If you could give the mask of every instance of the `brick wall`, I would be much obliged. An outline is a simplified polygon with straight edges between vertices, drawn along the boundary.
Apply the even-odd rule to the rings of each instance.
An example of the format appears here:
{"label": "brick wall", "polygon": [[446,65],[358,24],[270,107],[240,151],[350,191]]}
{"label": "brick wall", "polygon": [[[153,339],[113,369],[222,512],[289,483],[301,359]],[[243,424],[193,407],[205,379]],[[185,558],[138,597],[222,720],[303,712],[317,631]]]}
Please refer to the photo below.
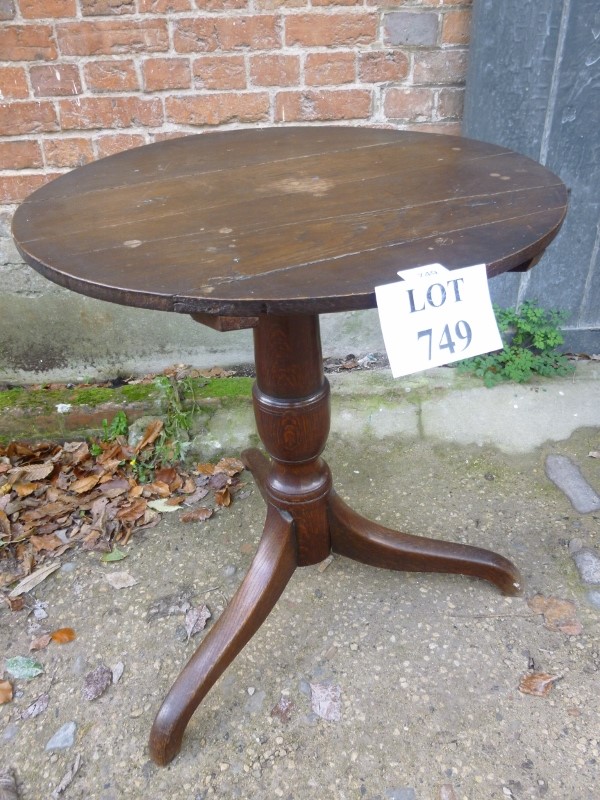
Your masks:
{"label": "brick wall", "polygon": [[461,115],[471,0],[198,0],[0,0],[0,205],[16,204],[49,178],[103,155],[168,137],[219,127],[317,123],[365,124],[457,132]]}

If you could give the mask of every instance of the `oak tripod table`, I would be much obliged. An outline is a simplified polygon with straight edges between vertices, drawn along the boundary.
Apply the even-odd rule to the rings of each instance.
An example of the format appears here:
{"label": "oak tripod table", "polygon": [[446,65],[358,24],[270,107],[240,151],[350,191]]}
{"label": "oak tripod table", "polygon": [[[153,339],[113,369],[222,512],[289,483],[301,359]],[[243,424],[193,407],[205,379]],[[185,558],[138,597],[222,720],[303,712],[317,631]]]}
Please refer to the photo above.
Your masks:
{"label": "oak tripod table", "polygon": [[268,456],[253,448],[242,455],[267,504],[266,522],[257,553],[239,589],[177,679],[157,715],[149,740],[153,761],[165,766],[179,751],[186,724],[203,697],[267,617],[297,567],[319,563],[333,551],[379,568],[462,574],[487,579],[509,596],[521,591],[519,570],[505,557],[480,548],[399,533],[361,517],[336,495],[328,466],[321,458],[329,431],[329,385],[323,373],[318,314],[375,307],[374,287],[397,280],[396,271],[439,261],[450,269],[485,262],[490,276],[531,267],[560,228],[566,209],[566,189],[557,177],[533,161],[503,148],[459,137],[375,129],[332,127],[283,127],[202,134],[161,142],[111,156],[66,174],[32,194],[16,211],[12,231],[24,260],[49,279],[76,292],[125,305],[182,313],[218,330],[254,328],[256,376],[253,397],[257,427]]}

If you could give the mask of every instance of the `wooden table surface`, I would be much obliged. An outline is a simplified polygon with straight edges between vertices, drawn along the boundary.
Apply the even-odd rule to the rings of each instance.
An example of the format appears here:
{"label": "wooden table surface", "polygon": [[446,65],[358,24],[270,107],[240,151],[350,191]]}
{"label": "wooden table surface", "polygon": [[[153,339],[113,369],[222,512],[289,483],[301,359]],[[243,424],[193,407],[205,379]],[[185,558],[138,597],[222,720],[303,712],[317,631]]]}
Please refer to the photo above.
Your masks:
{"label": "wooden table surface", "polygon": [[485,261],[490,276],[518,267],[542,251],[558,230],[566,210],[566,189],[557,177],[533,161],[496,146],[453,136],[362,128],[322,127],[290,127],[210,133],[175,139],[123,152],[77,169],[38,190],[21,205],[14,216],[13,232],[23,259],[48,278],[76,292],[127,305],[182,312],[245,316],[260,313],[316,313],[375,307],[374,286],[396,280],[396,270],[437,262],[456,268]]}

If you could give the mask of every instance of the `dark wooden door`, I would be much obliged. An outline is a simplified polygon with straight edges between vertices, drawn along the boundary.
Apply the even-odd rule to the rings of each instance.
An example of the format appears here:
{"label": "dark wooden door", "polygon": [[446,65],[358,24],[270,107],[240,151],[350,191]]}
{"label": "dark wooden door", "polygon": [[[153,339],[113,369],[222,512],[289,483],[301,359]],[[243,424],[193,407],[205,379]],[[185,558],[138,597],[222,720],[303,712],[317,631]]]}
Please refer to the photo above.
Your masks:
{"label": "dark wooden door", "polygon": [[560,234],[543,257],[543,268],[521,275],[504,275],[491,283],[492,298],[502,306],[511,306],[526,300],[538,300],[542,306],[562,309],[570,313],[565,330],[566,348],[577,352],[600,353],[600,6],[597,0],[548,0],[540,4],[520,0],[475,0],[464,124],[465,135],[509,147],[539,161],[560,176],[570,190],[569,212]]}

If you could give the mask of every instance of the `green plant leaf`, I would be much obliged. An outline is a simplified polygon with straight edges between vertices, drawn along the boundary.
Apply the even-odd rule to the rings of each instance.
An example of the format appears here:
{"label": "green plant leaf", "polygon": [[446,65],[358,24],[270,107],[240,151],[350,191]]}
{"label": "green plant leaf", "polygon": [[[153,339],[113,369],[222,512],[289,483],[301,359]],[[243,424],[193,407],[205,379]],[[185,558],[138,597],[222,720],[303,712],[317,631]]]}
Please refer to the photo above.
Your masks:
{"label": "green plant leaf", "polygon": [[5,670],[14,678],[18,680],[30,680],[44,673],[44,669],[42,665],[34,659],[29,657],[18,656],[6,660],[5,665]]}
{"label": "green plant leaf", "polygon": [[106,553],[101,556],[101,562],[117,562],[122,560],[126,558],[127,554],[122,551],[120,551],[117,547],[113,547],[112,551]]}
{"label": "green plant leaf", "polygon": [[564,355],[554,351],[564,340],[559,326],[565,322],[567,314],[556,310],[545,310],[532,301],[527,301],[518,309],[502,309],[494,304],[494,312],[504,343],[503,349],[494,353],[481,355],[458,363],[457,367],[460,372],[468,372],[482,378],[486,386],[490,388],[502,381],[509,380],[521,383],[528,381],[536,374],[547,377],[567,375],[575,369]]}

